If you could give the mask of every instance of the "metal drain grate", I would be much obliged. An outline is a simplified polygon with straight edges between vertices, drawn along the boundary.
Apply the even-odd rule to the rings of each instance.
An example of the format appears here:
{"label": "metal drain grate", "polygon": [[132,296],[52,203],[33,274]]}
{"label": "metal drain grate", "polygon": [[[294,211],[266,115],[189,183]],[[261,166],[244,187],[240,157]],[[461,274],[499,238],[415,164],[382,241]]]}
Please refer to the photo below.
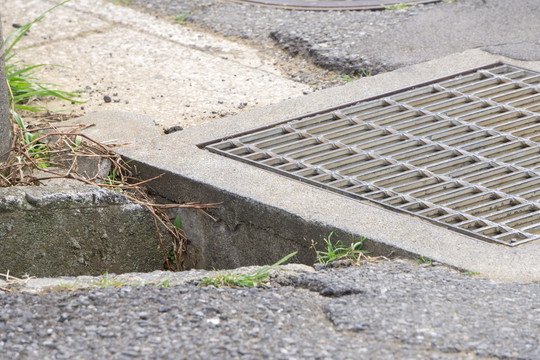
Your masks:
{"label": "metal drain grate", "polygon": [[393,5],[411,5],[433,3],[441,1],[439,0],[410,0],[408,1],[398,0],[320,0],[232,0],[236,2],[247,3],[291,9],[310,10],[381,10]]}
{"label": "metal drain grate", "polygon": [[487,241],[513,246],[536,240],[540,235],[540,73],[500,63],[380,96],[301,117],[216,142],[203,144],[208,150],[355,198],[371,201],[390,209],[407,213]]}

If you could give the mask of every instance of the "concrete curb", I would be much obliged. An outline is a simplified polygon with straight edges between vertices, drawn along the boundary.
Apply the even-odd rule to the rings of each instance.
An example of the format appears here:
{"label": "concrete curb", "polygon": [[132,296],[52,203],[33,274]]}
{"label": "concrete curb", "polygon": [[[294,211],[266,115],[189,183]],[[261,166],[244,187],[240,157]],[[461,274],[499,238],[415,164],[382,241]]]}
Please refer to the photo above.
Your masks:
{"label": "concrete curb", "polygon": [[52,185],[37,187],[18,187],[0,188],[0,218],[0,273],[9,273],[20,278],[25,274],[42,277],[74,275],[98,275],[107,271],[119,273],[135,271],[152,271],[162,268],[164,261],[152,215],[141,206],[130,202],[122,195],[115,192],[92,186],[77,184]]}

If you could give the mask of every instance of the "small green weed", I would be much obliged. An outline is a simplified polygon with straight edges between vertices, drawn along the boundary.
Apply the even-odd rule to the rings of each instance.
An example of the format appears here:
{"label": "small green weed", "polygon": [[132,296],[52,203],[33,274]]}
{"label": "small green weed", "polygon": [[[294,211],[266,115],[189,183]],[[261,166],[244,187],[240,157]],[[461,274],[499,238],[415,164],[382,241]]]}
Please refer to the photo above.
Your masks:
{"label": "small green weed", "polygon": [[278,266],[292,257],[297,254],[297,252],[293,252],[272,265],[264,267],[256,271],[246,274],[242,274],[235,271],[229,272],[220,272],[215,276],[202,279],[198,286],[207,286],[212,285],[216,287],[252,287],[263,286],[269,281],[269,274],[272,269]]}
{"label": "small green weed", "polygon": [[366,251],[361,250],[366,239],[365,237],[360,238],[360,241],[356,242],[353,234],[352,242],[349,246],[345,246],[342,240],[338,240],[333,244],[331,239],[335,232],[331,232],[328,237],[324,239],[326,246],[326,251],[320,251],[316,250],[317,260],[320,264],[324,264],[325,265],[333,261],[349,259],[359,262],[362,256],[365,255]]}
{"label": "small green weed", "polygon": [[180,214],[177,214],[173,223],[174,227],[178,229],[181,229],[182,228],[182,224]]}
{"label": "small green weed", "polygon": [[72,149],[76,149],[80,147],[82,143],[82,137],[80,135],[76,135],[75,138],[74,146],[71,146]]}
{"label": "small green weed", "polygon": [[100,281],[94,281],[89,284],[93,286],[98,286],[102,288],[113,287],[117,288],[125,286],[127,282],[119,280],[115,278],[110,278],[107,270],[102,276]]}
{"label": "small green weed", "polygon": [[158,287],[163,288],[168,288],[170,286],[169,283],[170,279],[168,278],[163,281],[163,282],[158,285]]}
{"label": "small green weed", "polygon": [[344,81],[347,82],[352,82],[357,80],[363,77],[371,77],[372,75],[371,70],[367,69],[362,69],[362,70],[358,75],[354,76],[343,74],[339,75],[339,78]]}
{"label": "small green weed", "polygon": [[41,132],[32,133],[28,132],[23,132],[23,139],[26,147],[27,147],[29,155],[36,160],[36,163],[39,168],[46,168],[50,166],[50,160],[49,153],[50,149],[45,144],[39,143],[39,139],[41,136]]}
{"label": "small green weed", "polygon": [[389,10],[393,10],[404,9],[415,6],[415,4],[414,4],[398,3],[400,4],[388,5],[381,5],[384,9]]}
{"label": "small green weed", "polygon": [[[103,181],[103,183],[108,185],[112,187],[116,186],[120,186],[123,184],[120,176],[117,170],[118,169],[111,169],[107,177],[108,178]],[[116,189],[120,192],[121,192],[121,189]]]}
{"label": "small green weed", "polygon": [[[167,258],[169,262],[169,264],[173,266],[173,268],[176,267],[177,261],[177,256],[179,257],[181,256],[180,252],[179,254],[177,254],[173,245],[173,249],[170,250],[167,254]],[[173,225],[177,232],[183,232],[181,218],[179,213],[178,213],[175,218]]]}
{"label": "small green weed", "polygon": [[481,273],[474,271],[467,271],[466,274],[467,275],[471,276],[478,275]]}
{"label": "small green weed", "polygon": [[114,0],[111,2],[115,5],[131,5],[131,0]]}
{"label": "small green weed", "polygon": [[192,13],[192,11],[189,11],[184,13],[176,15],[174,18],[175,23],[182,25],[186,25],[187,23],[187,19]]}
{"label": "small green weed", "polygon": [[357,80],[357,78],[356,77],[352,77],[349,75],[343,74],[338,76],[344,81],[347,82],[351,82]]}
{"label": "small green weed", "polygon": [[431,265],[432,263],[432,259],[428,257],[420,256],[420,258],[417,262],[417,264],[424,264]]}
{"label": "small green weed", "polygon": [[[118,163],[120,168],[115,167],[111,169],[106,179],[100,182],[104,185],[114,191],[121,193],[123,192],[122,188],[127,181],[123,178],[122,171],[128,171],[127,165],[133,160],[128,160],[130,161]],[[78,146],[82,140],[82,137],[79,141],[76,137],[75,141],[75,145]]]}
{"label": "small green weed", "polygon": [[59,281],[58,286],[59,287],[68,290],[73,290],[80,285],[80,283],[79,279],[77,279],[71,282],[64,282],[63,280]]}

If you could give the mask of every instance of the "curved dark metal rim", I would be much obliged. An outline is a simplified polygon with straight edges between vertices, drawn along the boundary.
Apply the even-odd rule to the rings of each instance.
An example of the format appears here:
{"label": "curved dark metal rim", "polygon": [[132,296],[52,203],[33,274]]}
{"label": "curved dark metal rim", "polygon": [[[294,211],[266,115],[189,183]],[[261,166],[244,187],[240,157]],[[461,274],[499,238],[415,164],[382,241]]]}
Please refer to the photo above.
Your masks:
{"label": "curved dark metal rim", "polygon": [[372,0],[232,0],[233,2],[267,6],[301,10],[382,10],[389,6],[401,4],[410,5],[424,4],[440,2],[440,0]]}

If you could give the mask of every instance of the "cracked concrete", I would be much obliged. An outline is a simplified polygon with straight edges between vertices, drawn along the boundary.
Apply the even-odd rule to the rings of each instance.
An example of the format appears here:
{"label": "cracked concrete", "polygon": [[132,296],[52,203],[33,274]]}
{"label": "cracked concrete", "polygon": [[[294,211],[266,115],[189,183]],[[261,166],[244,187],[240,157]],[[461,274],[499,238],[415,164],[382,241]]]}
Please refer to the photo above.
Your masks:
{"label": "cracked concrete", "polygon": [[[129,111],[153,117],[158,127],[162,129],[178,126],[185,128],[301,95],[311,91],[310,87],[284,78],[275,66],[272,58],[261,54],[255,49],[161,19],[124,7],[111,4],[106,1],[77,0],[68,3],[56,9],[35,25],[17,46],[17,59],[24,63],[34,64],[39,63],[60,65],[48,67],[38,75],[43,82],[56,84],[66,91],[81,90],[84,104],[68,104],[59,101],[47,102],[47,107],[52,110],[60,110],[77,116],[100,110]],[[33,0],[23,1],[2,0],[0,4],[2,8],[2,24],[5,35],[13,31],[12,24],[25,24],[55,4],[54,0]],[[105,102],[105,96],[109,96],[110,102]]]}
{"label": "cracked concrete", "polygon": [[70,184],[39,186],[14,186],[0,189],[0,273],[22,276],[26,274],[39,277],[68,275],[100,274],[108,270],[112,272],[152,271],[163,267],[163,253],[158,247],[159,241],[152,215],[140,205],[129,202],[124,196],[111,190],[76,183]]}

